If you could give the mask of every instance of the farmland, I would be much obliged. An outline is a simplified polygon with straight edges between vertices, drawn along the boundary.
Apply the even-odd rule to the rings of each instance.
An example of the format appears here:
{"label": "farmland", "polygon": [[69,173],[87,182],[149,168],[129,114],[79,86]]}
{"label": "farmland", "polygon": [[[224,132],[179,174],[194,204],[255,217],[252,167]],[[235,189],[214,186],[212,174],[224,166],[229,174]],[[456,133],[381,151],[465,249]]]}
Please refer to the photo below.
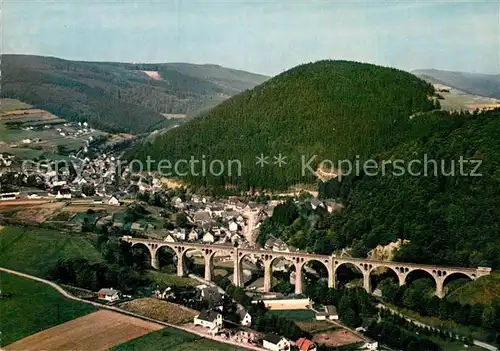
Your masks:
{"label": "farmland", "polygon": [[442,109],[450,111],[459,110],[465,110],[486,109],[491,109],[500,107],[500,100],[497,99],[484,97],[473,95],[451,88],[449,92],[440,92],[444,99],[440,101]]}
{"label": "farmland", "polygon": [[48,268],[50,267],[60,259],[67,258],[85,258],[92,262],[98,262],[103,260],[98,252],[86,238],[73,234],[44,229],[34,229],[19,227],[7,226],[0,233],[0,266],[11,269],[38,276],[43,276]]}
{"label": "farmland", "polygon": [[[7,152],[20,157],[33,158],[43,156],[47,158],[56,158],[56,155],[66,155],[72,152],[76,152],[90,143],[99,140],[103,141],[109,137],[108,134],[75,122],[70,123],[44,110],[34,109],[20,101],[12,99],[0,99],[0,135],[0,152]],[[113,136],[115,142],[126,139],[126,136]]]}
{"label": "farmland", "polygon": [[128,311],[168,323],[173,324],[182,324],[192,322],[193,318],[198,314],[198,312],[189,308],[168,302],[152,298],[143,298],[121,303],[119,307]]}
{"label": "farmland", "polygon": [[15,343],[9,346],[9,350],[105,350],[130,340],[161,329],[162,325],[114,312],[101,310],[73,320],[30,336]]}
{"label": "farmland", "polygon": [[131,351],[135,350],[150,351],[164,350],[179,351],[187,350],[208,351],[218,350],[222,351],[243,350],[230,345],[206,339],[200,338],[199,336],[182,331],[167,327],[159,331],[153,332],[139,338],[133,340],[114,348],[115,351]]}
{"label": "farmland", "polygon": [[0,300],[0,324],[2,327],[2,337],[0,341],[0,345],[5,346],[15,341],[30,335],[89,313],[95,310],[92,306],[87,305],[64,298],[54,289],[42,283],[22,278],[5,273],[0,273],[1,288],[3,293],[9,293],[13,295],[8,298]]}

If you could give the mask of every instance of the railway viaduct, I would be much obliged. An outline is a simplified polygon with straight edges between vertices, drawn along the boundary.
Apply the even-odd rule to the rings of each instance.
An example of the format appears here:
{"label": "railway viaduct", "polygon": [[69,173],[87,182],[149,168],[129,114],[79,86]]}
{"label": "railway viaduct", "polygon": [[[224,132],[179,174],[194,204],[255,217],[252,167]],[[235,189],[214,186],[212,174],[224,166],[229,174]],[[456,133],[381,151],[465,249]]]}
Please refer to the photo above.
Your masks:
{"label": "railway viaduct", "polygon": [[295,293],[300,295],[303,291],[303,266],[309,262],[314,261],[322,263],[328,272],[328,286],[335,288],[337,269],[342,266],[348,264],[355,266],[363,275],[363,287],[367,292],[372,293],[370,278],[371,273],[378,268],[391,269],[398,278],[400,286],[406,284],[407,278],[410,273],[416,271],[424,271],[434,278],[436,289],[436,295],[441,298],[444,296],[444,288],[447,278],[458,275],[468,277],[472,280],[490,274],[492,268],[484,267],[472,268],[450,267],[364,259],[312,254],[301,252],[279,252],[266,250],[246,249],[240,249],[230,246],[214,244],[210,245],[181,242],[167,242],[159,240],[139,238],[134,238],[130,236],[125,236],[120,239],[134,245],[143,245],[148,249],[151,257],[151,266],[159,270],[158,255],[158,250],[163,247],[169,247],[175,254],[177,258],[177,273],[180,277],[185,275],[184,260],[186,253],[190,251],[198,251],[202,253],[205,263],[205,280],[212,281],[213,264],[212,259],[217,254],[231,257],[234,263],[233,285],[242,287],[242,261],[245,256],[253,255],[264,263],[264,292],[271,292],[272,264],[275,259],[286,259],[295,265]]}

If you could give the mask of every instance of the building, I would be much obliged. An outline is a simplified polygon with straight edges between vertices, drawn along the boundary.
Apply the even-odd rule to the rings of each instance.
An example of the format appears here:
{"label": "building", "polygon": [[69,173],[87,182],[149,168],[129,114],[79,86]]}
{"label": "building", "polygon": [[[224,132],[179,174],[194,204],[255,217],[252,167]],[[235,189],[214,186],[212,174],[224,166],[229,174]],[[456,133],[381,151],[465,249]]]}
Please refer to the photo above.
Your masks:
{"label": "building", "polygon": [[368,340],[368,339],[364,341],[364,345],[359,349],[366,350],[371,350],[375,351],[378,350],[378,342],[373,340]]}
{"label": "building", "polygon": [[236,232],[238,230],[238,226],[237,223],[236,223],[233,221],[229,223],[229,231],[234,232]]}
{"label": "building", "polygon": [[202,310],[200,314],[195,317],[193,322],[195,326],[199,325],[208,328],[212,329],[214,328],[221,327],[223,323],[222,315],[218,312],[214,311]]}
{"label": "building", "polygon": [[237,313],[240,319],[240,324],[245,327],[250,327],[252,322],[252,318],[251,316],[245,309],[241,308],[237,310]]}
{"label": "building", "polygon": [[326,305],[328,306],[324,306],[325,311],[327,314],[327,318],[331,320],[338,320],[339,318],[339,316],[336,307],[332,305]]}
{"label": "building", "polygon": [[316,320],[324,320],[328,319],[333,320],[338,320],[339,316],[336,307],[332,305],[327,305],[329,306],[324,306],[324,311],[318,311],[316,314]]}
{"label": "building", "polygon": [[111,196],[107,201],[107,204],[110,205],[119,206],[120,204],[119,200],[115,196]]}
{"label": "building", "polygon": [[112,288],[104,288],[99,290],[98,295],[98,299],[103,300],[105,300],[111,302],[116,301],[120,299],[121,292]]}
{"label": "building", "polygon": [[168,234],[164,239],[165,242],[175,242],[177,241],[175,236],[171,235],[173,234]]}
{"label": "building", "polygon": [[268,350],[275,351],[279,351],[290,350],[290,342],[285,338],[276,334],[275,334],[269,333],[271,334],[266,334],[263,338],[263,347]]}
{"label": "building", "polygon": [[301,351],[316,351],[317,347],[314,343],[314,342],[306,338],[299,338],[296,342],[296,344],[297,348]]}
{"label": "building", "polygon": [[208,232],[204,234],[202,240],[205,243],[213,243],[215,240],[214,235],[212,233]]}

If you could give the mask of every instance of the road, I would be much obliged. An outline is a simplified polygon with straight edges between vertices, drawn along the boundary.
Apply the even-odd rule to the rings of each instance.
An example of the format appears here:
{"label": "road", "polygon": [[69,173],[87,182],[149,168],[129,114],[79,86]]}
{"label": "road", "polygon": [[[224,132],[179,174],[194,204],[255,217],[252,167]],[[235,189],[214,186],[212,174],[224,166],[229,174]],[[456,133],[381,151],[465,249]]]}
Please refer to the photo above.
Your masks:
{"label": "road", "polygon": [[[377,306],[380,310],[380,308],[384,309],[389,310],[399,316],[404,318],[408,321],[420,327],[436,329],[440,329],[421,322],[417,320],[411,318],[403,314],[399,311],[383,304],[379,303]],[[490,351],[498,351],[499,349],[493,345],[477,340],[473,340],[473,344],[476,346],[486,349]]]}
{"label": "road", "polygon": [[99,303],[78,298],[70,294],[57,284],[50,281],[20,272],[0,267],[0,271],[43,283],[52,287],[62,295],[67,298],[73,300],[92,305],[96,307],[110,310],[159,324],[184,331],[193,334],[195,334],[203,338],[210,339],[221,343],[225,343],[234,346],[251,350],[262,351],[263,349],[256,346],[250,346],[206,334],[188,327],[185,327],[168,323],[144,316],[133,313],[116,307],[104,305]]}

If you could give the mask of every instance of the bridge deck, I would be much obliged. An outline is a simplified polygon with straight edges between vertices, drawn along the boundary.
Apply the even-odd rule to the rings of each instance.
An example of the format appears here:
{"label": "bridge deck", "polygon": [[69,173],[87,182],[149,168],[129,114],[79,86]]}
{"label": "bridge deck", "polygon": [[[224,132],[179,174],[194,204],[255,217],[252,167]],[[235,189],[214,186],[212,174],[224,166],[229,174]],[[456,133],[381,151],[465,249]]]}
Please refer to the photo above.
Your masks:
{"label": "bridge deck", "polygon": [[[128,237],[122,237],[122,240],[130,242],[134,244],[138,243],[147,244],[155,244],[163,246],[181,246],[188,249],[190,248],[203,250],[206,249],[230,251],[235,250],[244,254],[267,255],[274,257],[282,257],[287,258],[298,257],[305,258],[309,260],[320,260],[318,261],[332,260],[339,261],[339,263],[354,263],[370,264],[379,266],[383,265],[388,266],[402,266],[417,269],[443,270],[454,271],[464,271],[472,273],[476,273],[479,268],[465,267],[442,266],[390,261],[374,260],[360,258],[342,257],[325,255],[313,254],[305,252],[283,252],[260,249],[239,249],[230,245],[216,244],[201,244],[185,242],[168,242],[160,240]],[[485,273],[489,272],[486,267]]]}

